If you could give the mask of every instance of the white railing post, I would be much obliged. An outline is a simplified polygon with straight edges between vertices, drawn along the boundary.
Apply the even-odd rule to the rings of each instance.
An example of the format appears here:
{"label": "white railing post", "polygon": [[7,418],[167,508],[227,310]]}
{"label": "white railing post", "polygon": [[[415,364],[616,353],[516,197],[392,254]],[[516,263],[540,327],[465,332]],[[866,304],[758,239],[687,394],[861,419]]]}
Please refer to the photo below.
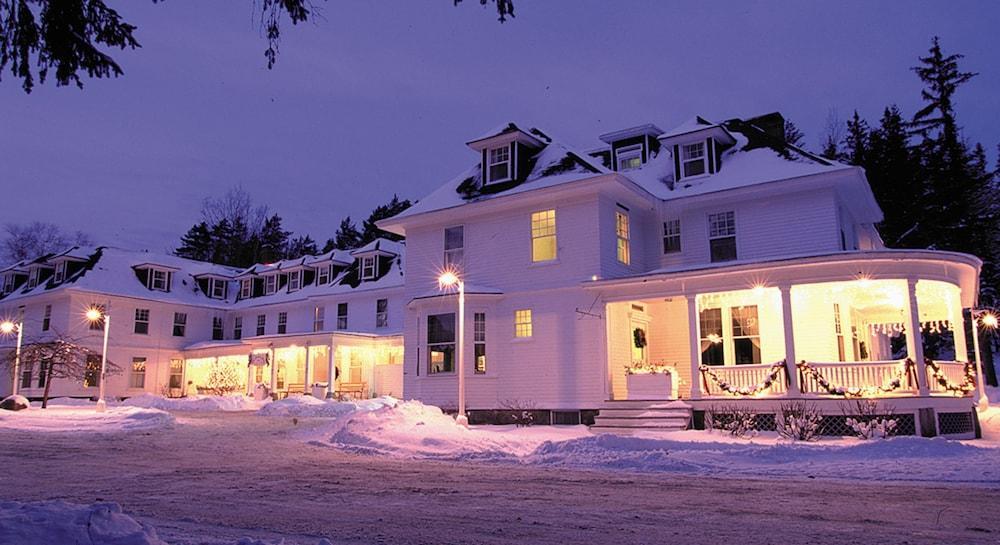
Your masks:
{"label": "white railing post", "polygon": [[922,335],[916,291],[917,279],[908,277],[907,281],[908,299],[908,318],[906,336],[907,354],[910,359],[914,361],[918,385],[918,392],[921,397],[929,395],[926,364],[924,358]]}
{"label": "white railing post", "polygon": [[952,328],[955,346],[955,361],[969,362],[967,344],[967,339],[964,324],[964,312],[960,305],[955,311],[952,320]]}
{"label": "white railing post", "polygon": [[304,390],[303,394],[306,395],[311,396],[312,394],[310,382],[311,369],[310,346],[310,342],[305,342],[305,354],[304,377]]}
{"label": "white railing post", "polygon": [[794,325],[792,313],[791,285],[779,285],[782,301],[782,309],[784,333],[785,356],[787,383],[787,395],[792,396],[796,396],[801,393],[797,373],[794,337]]}
{"label": "white railing post", "polygon": [[691,378],[690,379],[690,399],[700,399],[702,395],[701,388],[700,358],[701,352],[700,343],[699,320],[697,304],[697,296],[693,294],[686,295],[688,311],[690,350]]}
{"label": "white railing post", "polygon": [[328,363],[328,383],[325,398],[328,399],[335,399],[335,393],[336,365],[335,363],[336,347],[335,341],[331,339],[328,350],[329,354]]}

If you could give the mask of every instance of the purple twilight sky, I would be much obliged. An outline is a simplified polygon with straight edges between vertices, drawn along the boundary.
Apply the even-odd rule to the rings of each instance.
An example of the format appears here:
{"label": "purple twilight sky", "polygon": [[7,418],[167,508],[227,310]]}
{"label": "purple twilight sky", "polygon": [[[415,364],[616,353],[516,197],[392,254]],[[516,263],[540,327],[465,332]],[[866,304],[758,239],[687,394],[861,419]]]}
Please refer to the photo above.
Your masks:
{"label": "purple twilight sky", "polygon": [[535,125],[583,149],[594,146],[599,133],[651,121],[666,130],[696,114],[718,120],[779,110],[806,132],[806,146],[817,150],[831,108],[845,120],[855,108],[875,122],[884,106],[895,101],[908,116],[920,105],[920,83],[909,69],[928,48],[932,35],[939,34],[947,51],[965,53],[964,68],[982,73],[959,92],[958,109],[966,136],[993,151],[1000,138],[994,127],[1000,107],[1000,70],[996,48],[1000,3],[990,2],[676,2],[515,0],[517,18],[501,26],[492,11],[471,0],[453,8],[451,0],[318,2],[324,17],[302,27],[286,26],[277,66],[268,72],[250,0],[219,2],[109,0],[137,29],[141,50],[114,53],[126,72],[120,79],[85,81],[85,88],[39,86],[30,96],[6,73],[0,86],[0,223],[42,220],[90,233],[97,242],[139,249],[168,250],[198,217],[201,201],[239,182],[284,218],[288,229],[310,234],[322,244],[346,213],[359,219],[394,193],[411,200],[420,198],[477,160],[463,142],[509,119]]}

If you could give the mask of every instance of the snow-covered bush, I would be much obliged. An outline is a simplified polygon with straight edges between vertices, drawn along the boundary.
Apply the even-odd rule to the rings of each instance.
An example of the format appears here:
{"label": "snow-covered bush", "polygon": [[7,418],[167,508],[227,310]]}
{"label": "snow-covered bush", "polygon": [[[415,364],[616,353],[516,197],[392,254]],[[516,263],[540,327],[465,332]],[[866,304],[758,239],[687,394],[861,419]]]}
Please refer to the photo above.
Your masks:
{"label": "snow-covered bush", "polygon": [[841,409],[846,418],[845,423],[857,438],[864,440],[873,439],[883,439],[891,437],[898,433],[898,419],[894,418],[894,410],[887,406],[880,406],[876,400],[870,399],[858,399],[851,403],[842,404]]}
{"label": "snow-covered bush", "polygon": [[749,439],[757,435],[757,414],[748,406],[735,405],[713,406],[706,411],[706,425],[709,430],[717,429],[728,433],[733,437]]}
{"label": "snow-covered bush", "polygon": [[30,405],[28,399],[20,395],[12,395],[0,401],[0,410],[18,411],[28,409]]}
{"label": "snow-covered bush", "polygon": [[781,437],[795,441],[813,441],[818,439],[819,427],[823,417],[815,406],[804,401],[797,401],[780,404],[779,411],[776,421],[776,430]]}
{"label": "snow-covered bush", "polygon": [[242,390],[241,378],[235,367],[215,361],[210,368],[207,384],[207,390],[211,395],[220,396],[226,396]]}
{"label": "snow-covered bush", "polygon": [[530,401],[526,401],[515,399],[505,401],[500,404],[501,410],[497,423],[501,423],[505,420],[512,422],[517,427],[526,427],[531,426],[534,422],[536,405]]}

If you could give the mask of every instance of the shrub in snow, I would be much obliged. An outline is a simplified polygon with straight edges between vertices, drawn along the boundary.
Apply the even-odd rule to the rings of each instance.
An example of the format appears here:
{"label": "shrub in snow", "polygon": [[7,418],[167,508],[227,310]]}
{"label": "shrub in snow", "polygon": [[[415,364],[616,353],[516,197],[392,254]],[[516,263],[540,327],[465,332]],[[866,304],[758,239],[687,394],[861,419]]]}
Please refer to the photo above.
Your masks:
{"label": "shrub in snow", "polygon": [[226,396],[242,390],[241,378],[235,367],[230,365],[222,364],[216,360],[211,366],[207,382],[207,391],[213,395],[220,396]]}
{"label": "shrub in snow", "polygon": [[706,412],[706,425],[709,430],[717,429],[728,433],[733,437],[749,439],[757,435],[757,415],[749,406],[733,405],[717,406],[712,405]]}
{"label": "shrub in snow", "polygon": [[784,403],[780,405],[776,421],[776,430],[781,437],[795,441],[813,441],[818,439],[818,432],[822,417],[815,406],[804,401]]}
{"label": "shrub in snow", "polygon": [[845,423],[857,438],[864,440],[873,439],[884,439],[894,436],[898,431],[898,420],[894,417],[894,410],[887,406],[880,406],[875,399],[860,399],[841,405],[841,410],[846,418]]}
{"label": "shrub in snow", "polygon": [[0,401],[0,409],[4,410],[17,411],[28,409],[30,405],[28,399],[23,396],[17,395],[12,395]]}
{"label": "shrub in snow", "polygon": [[516,427],[524,427],[531,426],[534,422],[536,406],[534,402],[515,399],[500,402],[501,411],[497,416],[497,423],[503,424],[508,422],[515,424]]}

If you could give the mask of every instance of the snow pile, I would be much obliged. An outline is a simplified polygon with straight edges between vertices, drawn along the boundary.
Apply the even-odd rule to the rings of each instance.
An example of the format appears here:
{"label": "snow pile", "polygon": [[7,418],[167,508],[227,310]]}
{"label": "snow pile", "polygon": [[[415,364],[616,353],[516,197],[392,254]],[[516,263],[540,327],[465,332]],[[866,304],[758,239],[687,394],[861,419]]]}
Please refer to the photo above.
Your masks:
{"label": "snow pile", "polygon": [[30,405],[28,399],[20,395],[11,395],[0,401],[0,409],[11,411],[18,411],[27,409]]}
{"label": "snow pile", "polygon": [[91,407],[54,406],[46,409],[33,408],[16,412],[0,411],[0,426],[9,430],[48,432],[96,432],[107,433],[145,431],[170,427],[174,422],[173,416],[161,410],[132,407],[109,407],[101,414]]}
{"label": "snow pile", "polygon": [[373,411],[385,407],[395,407],[400,401],[390,396],[384,396],[373,399],[347,402],[320,399],[306,395],[290,397],[267,404],[258,411],[258,415],[264,416],[301,417],[340,417],[349,413]]}
{"label": "snow pile", "polygon": [[124,400],[121,405],[136,407],[157,409],[167,411],[215,412],[220,411],[242,411],[257,410],[264,403],[242,395],[230,396],[191,396],[183,398],[168,398],[151,394],[145,394]]}
{"label": "snow pile", "polygon": [[359,453],[379,454],[410,458],[513,460],[530,453],[547,440],[564,440],[589,433],[582,427],[540,427],[516,429],[510,426],[497,426],[482,428],[466,428],[458,425],[452,416],[446,415],[439,408],[414,401],[408,401],[370,411],[358,410],[345,415],[322,432],[324,438],[335,447]]}
{"label": "snow pile", "polygon": [[60,501],[48,501],[33,503],[0,502],[0,543],[19,544],[82,544],[105,545],[168,545],[158,538],[154,529],[122,513],[121,507],[114,503],[100,503],[87,506],[72,504]]}
{"label": "snow pile", "polygon": [[[50,407],[56,406],[79,407],[94,407],[96,402],[88,398],[57,397],[59,398],[52,398],[47,401],[47,405]],[[36,401],[32,403],[32,407],[41,407],[42,403],[41,401]]]}

